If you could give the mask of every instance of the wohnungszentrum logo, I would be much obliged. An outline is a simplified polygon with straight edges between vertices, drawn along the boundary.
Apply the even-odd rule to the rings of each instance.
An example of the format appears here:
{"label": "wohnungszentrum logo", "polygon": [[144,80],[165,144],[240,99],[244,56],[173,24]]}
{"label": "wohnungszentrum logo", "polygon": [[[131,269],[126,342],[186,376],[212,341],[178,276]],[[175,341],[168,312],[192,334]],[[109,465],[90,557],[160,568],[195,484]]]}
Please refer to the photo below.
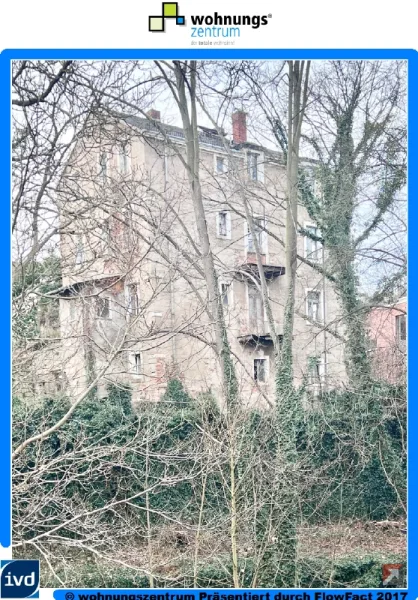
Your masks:
{"label": "wohnungszentrum logo", "polygon": [[179,15],[178,2],[162,2],[162,15],[154,16],[149,16],[149,22],[148,27],[150,32],[165,32],[165,19],[175,19],[177,25],[185,25],[185,17]]}
{"label": "wohnungszentrum logo", "polygon": [[39,584],[40,580],[39,573],[39,560],[1,560],[1,572],[0,595],[1,599],[12,599],[39,598]]}

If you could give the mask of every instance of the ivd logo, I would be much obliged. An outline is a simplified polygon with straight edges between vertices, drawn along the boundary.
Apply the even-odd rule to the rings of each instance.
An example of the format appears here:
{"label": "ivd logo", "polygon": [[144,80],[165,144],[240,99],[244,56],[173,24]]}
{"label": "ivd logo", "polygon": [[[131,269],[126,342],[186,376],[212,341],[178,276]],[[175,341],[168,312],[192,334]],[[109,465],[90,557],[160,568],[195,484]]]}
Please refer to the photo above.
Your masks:
{"label": "ivd logo", "polygon": [[39,560],[1,560],[1,590],[0,597],[3,599],[39,598]]}

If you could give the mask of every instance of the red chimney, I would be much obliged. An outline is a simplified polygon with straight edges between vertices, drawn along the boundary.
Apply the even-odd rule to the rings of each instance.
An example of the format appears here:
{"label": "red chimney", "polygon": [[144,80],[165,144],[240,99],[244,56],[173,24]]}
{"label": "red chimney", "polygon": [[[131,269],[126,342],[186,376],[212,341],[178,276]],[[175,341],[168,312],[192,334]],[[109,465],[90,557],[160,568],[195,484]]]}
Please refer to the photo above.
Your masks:
{"label": "red chimney", "polygon": [[244,143],[247,141],[247,133],[246,118],[247,114],[243,111],[237,111],[232,114],[233,137],[233,141],[237,144]]}
{"label": "red chimney", "polygon": [[150,109],[147,114],[150,118],[155,120],[160,121],[160,111],[154,109]]}

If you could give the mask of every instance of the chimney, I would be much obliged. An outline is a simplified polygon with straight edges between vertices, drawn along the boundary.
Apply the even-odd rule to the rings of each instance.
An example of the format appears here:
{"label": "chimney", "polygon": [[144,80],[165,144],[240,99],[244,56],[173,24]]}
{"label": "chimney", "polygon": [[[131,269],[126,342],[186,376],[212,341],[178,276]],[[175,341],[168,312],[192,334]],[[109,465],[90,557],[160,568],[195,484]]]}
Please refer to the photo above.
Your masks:
{"label": "chimney", "polygon": [[243,111],[237,111],[232,114],[233,138],[233,143],[238,144],[245,143],[247,140],[247,133],[246,118],[247,114]]}
{"label": "chimney", "polygon": [[149,117],[154,120],[160,121],[160,111],[154,109],[150,109],[147,114],[148,114]]}

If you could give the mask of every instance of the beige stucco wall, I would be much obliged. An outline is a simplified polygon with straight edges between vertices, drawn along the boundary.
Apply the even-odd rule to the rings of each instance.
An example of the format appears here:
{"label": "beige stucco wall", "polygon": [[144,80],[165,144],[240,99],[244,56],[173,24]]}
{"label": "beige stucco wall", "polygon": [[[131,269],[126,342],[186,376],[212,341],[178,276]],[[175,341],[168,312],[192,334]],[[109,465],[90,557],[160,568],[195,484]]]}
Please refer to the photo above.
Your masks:
{"label": "beige stucco wall", "polygon": [[[79,393],[86,385],[85,367],[86,343],[89,338],[94,348],[96,371],[105,365],[108,355],[125,334],[124,349],[110,367],[102,386],[111,381],[127,381],[132,385],[134,400],[159,399],[170,376],[179,376],[192,394],[211,390],[220,398],[220,375],[213,350],[214,336],[208,315],[205,309],[206,289],[202,275],[192,264],[200,262],[196,226],[187,173],[179,157],[159,141],[146,142],[138,136],[131,141],[131,168],[128,177],[118,174],[117,152],[113,148],[108,163],[110,178],[108,189],[89,183],[84,204],[91,202],[80,225],[85,239],[84,263],[76,265],[74,259],[74,228],[61,236],[61,247],[65,268],[64,285],[91,280],[97,280],[86,299],[76,297],[61,300],[61,319],[68,378],[75,392]],[[226,313],[230,345],[237,359],[237,372],[243,400],[251,404],[267,404],[261,392],[271,399],[274,387],[272,347],[248,347],[239,342],[238,337],[254,333],[249,326],[247,284],[233,277],[234,271],[249,260],[246,245],[246,222],[243,203],[244,195],[255,215],[264,215],[269,233],[264,261],[267,265],[284,266],[285,260],[283,244],[285,215],[284,202],[285,171],[283,167],[272,163],[264,163],[264,182],[250,182],[246,179],[245,152],[236,153],[234,177],[214,175],[216,151],[203,147],[201,153],[202,187],[211,242],[220,281],[231,283],[232,301]],[[333,386],[343,380],[344,372],[341,342],[318,325],[306,322],[306,289],[319,289],[325,298],[325,321],[335,327],[339,317],[338,303],[329,284],[324,284],[322,276],[301,261],[297,269],[296,308],[294,335],[296,384],[306,372],[309,355],[321,356],[327,347],[327,371]],[[268,286],[277,332],[282,332],[283,306],[283,277],[277,277]],[[140,292],[141,313],[134,322],[126,323],[126,303],[124,285],[137,282]],[[132,217],[134,234],[125,248],[121,231],[123,219],[122,206],[127,199],[134,208]],[[96,318],[92,304],[96,294],[111,299],[112,319],[104,322]],[[256,386],[252,378],[255,357],[267,357],[270,362],[268,381]],[[231,213],[231,239],[217,237],[216,216],[222,209]],[[129,372],[128,352],[141,351],[143,358],[143,373],[140,377]],[[93,174],[97,168],[100,145],[84,151],[83,162]],[[115,215],[112,233],[112,249],[103,245],[103,224],[110,214]],[[302,226],[311,222],[304,208],[300,206],[299,217]],[[77,304],[77,318],[70,320],[69,305],[72,301]],[[304,237],[298,236],[298,253],[304,256]],[[123,192],[112,209],[111,199]],[[111,286],[108,282],[110,276],[117,278]],[[264,334],[270,332],[266,321]],[[166,235],[176,244],[167,242]]]}

